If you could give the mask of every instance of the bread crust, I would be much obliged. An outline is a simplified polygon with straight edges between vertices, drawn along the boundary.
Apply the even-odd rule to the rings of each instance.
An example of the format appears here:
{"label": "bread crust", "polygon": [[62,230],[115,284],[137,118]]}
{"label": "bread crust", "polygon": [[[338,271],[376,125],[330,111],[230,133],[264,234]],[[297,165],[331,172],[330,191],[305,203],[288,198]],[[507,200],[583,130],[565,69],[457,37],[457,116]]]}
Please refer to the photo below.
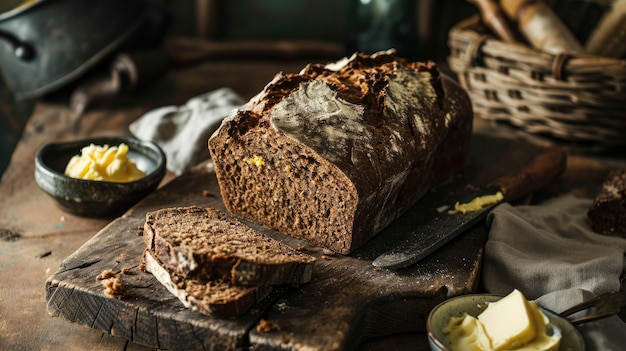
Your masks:
{"label": "bread crust", "polygon": [[589,223],[593,230],[603,234],[622,237],[626,237],[626,170],[612,170],[608,174],[587,213]]}
{"label": "bread crust", "polygon": [[208,142],[223,200],[228,210],[246,219],[343,254],[348,254],[366,242],[409,208],[437,182],[448,178],[462,168],[468,153],[472,126],[471,104],[467,93],[450,79],[443,79],[434,63],[406,62],[389,51],[372,55],[356,54],[346,61],[332,65],[308,65],[298,74],[278,74],[258,95],[226,118]]}

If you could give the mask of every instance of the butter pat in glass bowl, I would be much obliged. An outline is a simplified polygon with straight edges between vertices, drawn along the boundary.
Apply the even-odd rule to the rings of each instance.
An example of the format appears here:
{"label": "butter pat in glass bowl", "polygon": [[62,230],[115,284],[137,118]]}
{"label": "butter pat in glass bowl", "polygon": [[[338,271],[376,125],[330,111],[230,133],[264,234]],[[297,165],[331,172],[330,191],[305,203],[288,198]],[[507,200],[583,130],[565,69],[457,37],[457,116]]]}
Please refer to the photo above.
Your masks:
{"label": "butter pat in glass bowl", "polygon": [[[458,318],[466,314],[477,318],[487,308],[488,304],[501,300],[504,296],[489,294],[469,294],[451,298],[437,305],[430,313],[427,319],[427,330],[429,346],[432,351],[457,351],[448,347],[446,341],[449,335],[445,331],[452,318]],[[585,345],[582,336],[578,330],[566,319],[549,310],[539,307],[539,310],[549,319],[549,324],[550,332],[560,333],[561,337],[560,344],[558,350],[579,351],[585,350]],[[515,318],[514,315],[503,316],[503,323],[506,323],[506,319]]]}
{"label": "butter pat in glass bowl", "polygon": [[[165,175],[166,169],[166,158],[159,146],[151,142],[141,141],[132,137],[110,136],[103,136],[84,139],[49,143],[41,147],[38,151],[35,158],[35,178],[36,182],[42,190],[53,198],[64,211],[86,217],[112,217],[122,214],[144,197],[156,189]],[[65,175],[65,170],[72,157],[80,155],[83,148],[93,145],[100,146],[108,145],[113,148],[124,144],[128,146],[127,156],[145,175],[137,179],[124,182],[73,178]]]}

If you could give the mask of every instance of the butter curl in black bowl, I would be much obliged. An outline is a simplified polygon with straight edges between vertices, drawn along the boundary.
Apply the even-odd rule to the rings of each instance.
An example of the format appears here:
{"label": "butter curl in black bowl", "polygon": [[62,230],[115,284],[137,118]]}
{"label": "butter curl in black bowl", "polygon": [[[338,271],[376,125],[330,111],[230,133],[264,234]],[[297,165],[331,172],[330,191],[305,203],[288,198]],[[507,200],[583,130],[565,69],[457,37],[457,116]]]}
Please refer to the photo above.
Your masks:
{"label": "butter curl in black bowl", "polygon": [[[54,142],[46,144],[39,149],[35,158],[35,179],[40,188],[55,200],[64,211],[86,217],[112,217],[122,214],[144,197],[156,189],[165,175],[166,169],[166,157],[160,147],[154,143],[140,140],[131,137],[113,136],[103,136],[77,140]],[[111,168],[120,168],[120,160],[115,161],[113,165],[108,162],[112,177],[94,175],[92,170],[89,179],[66,175],[66,169],[73,157],[81,156],[84,148],[93,148],[102,150],[107,147],[111,149],[124,148],[129,148],[122,153],[140,172],[134,172],[137,177],[124,178]],[[107,172],[106,167],[102,167],[101,173]],[[107,156],[114,157],[109,152]]]}

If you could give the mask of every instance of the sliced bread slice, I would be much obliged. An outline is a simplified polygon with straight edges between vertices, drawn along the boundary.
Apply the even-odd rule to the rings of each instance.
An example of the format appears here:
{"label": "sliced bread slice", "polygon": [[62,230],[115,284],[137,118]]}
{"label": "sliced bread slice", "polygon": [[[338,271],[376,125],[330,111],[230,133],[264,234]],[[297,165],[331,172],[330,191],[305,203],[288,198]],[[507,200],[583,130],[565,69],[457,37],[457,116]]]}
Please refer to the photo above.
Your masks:
{"label": "sliced bread slice", "polygon": [[232,285],[227,282],[219,280],[212,280],[204,281],[182,277],[164,267],[149,249],[145,249],[143,256],[147,271],[153,274],[159,282],[181,301],[184,306],[206,315],[218,317],[232,317],[242,315],[258,302],[265,298],[272,290],[272,286],[248,287],[241,287]]}
{"label": "sliced bread slice", "polygon": [[153,252],[164,267],[180,276],[203,281],[217,279],[228,280],[232,285],[251,286],[286,284],[301,284],[310,281],[315,258],[269,237],[241,222],[232,216],[216,209],[192,206],[186,207],[166,208],[151,212],[146,215],[143,238],[148,248]]}

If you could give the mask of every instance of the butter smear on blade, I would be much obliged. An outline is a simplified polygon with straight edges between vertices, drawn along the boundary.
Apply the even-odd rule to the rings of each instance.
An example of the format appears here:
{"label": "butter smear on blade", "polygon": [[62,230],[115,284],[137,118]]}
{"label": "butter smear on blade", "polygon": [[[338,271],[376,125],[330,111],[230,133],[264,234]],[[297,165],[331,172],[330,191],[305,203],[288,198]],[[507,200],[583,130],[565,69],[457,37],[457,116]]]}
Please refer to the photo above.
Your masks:
{"label": "butter smear on blade", "polygon": [[81,155],[76,155],[71,158],[66,167],[64,175],[74,178],[90,180],[95,180],[115,182],[129,182],[144,177],[145,173],[138,169],[134,162],[128,158],[128,146],[122,142],[119,146],[108,147],[110,145],[99,146],[92,144],[81,149]]}
{"label": "butter smear on blade", "polygon": [[455,214],[460,213],[464,214],[470,212],[478,211],[484,207],[498,202],[503,199],[503,195],[500,191],[495,194],[491,195],[486,195],[475,198],[469,202],[465,203],[461,203],[457,202],[454,207],[455,208],[447,213],[451,214]]}
{"label": "butter smear on blade", "polygon": [[502,350],[545,351],[555,351],[559,348],[561,337],[560,332],[549,336],[546,331],[549,320],[539,309],[535,301],[527,301],[524,295],[519,290],[515,290],[499,301],[489,303],[487,308],[477,318],[466,314],[460,317],[453,317],[443,331],[447,334],[446,346],[455,351],[498,351]]}

